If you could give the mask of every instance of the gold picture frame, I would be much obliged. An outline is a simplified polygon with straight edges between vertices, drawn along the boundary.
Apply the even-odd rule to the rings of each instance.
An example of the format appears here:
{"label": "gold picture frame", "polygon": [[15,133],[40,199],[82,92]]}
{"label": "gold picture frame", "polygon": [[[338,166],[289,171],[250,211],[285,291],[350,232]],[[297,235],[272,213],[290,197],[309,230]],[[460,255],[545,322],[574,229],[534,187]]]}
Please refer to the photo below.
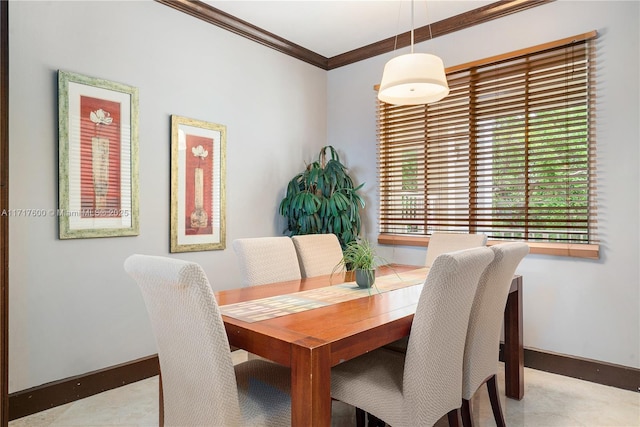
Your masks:
{"label": "gold picture frame", "polygon": [[225,213],[225,187],[226,165],[225,161],[226,137],[226,127],[223,125],[172,115],[171,120],[171,216],[170,253],[183,252],[217,250],[223,250],[226,246]]}
{"label": "gold picture frame", "polygon": [[138,89],[132,86],[70,72],[58,70],[59,143],[59,238],[63,239],[131,236],[139,234],[138,197]]}

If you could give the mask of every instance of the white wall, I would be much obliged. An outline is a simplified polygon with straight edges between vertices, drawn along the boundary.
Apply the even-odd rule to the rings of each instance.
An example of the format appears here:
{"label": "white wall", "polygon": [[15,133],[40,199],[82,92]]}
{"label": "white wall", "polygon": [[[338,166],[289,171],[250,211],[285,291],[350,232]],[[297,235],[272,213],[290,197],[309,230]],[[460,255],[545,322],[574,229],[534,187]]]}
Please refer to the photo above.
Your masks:
{"label": "white wall", "polygon": [[133,252],[169,256],[170,114],[175,114],[227,125],[227,250],[170,255],[201,263],[216,289],[239,287],[239,273],[231,242],[238,237],[280,235],[285,225],[276,212],[289,179],[314,157],[326,140],[326,72],[155,2],[52,2],[10,2],[10,204],[12,208],[56,208],[58,190],[57,69],[63,69],[139,87],[140,236],[59,241],[56,218],[10,218],[10,392],[144,357],[156,352],[146,312],[137,285],[123,272],[123,260]]}
{"label": "white wall", "polygon": [[[524,275],[524,346],[640,368],[640,314],[639,243],[640,232],[639,165],[639,25],[639,2],[557,1],[419,44],[415,51],[441,55],[447,67],[595,30],[600,34],[597,44],[598,103],[597,108],[598,219],[601,242],[601,259],[597,261],[535,255],[528,255],[517,271]],[[328,81],[328,141],[345,151],[345,160],[360,182],[366,181],[366,235],[374,240],[377,235],[377,197],[375,113],[375,95],[373,85],[379,82],[384,64],[394,53],[381,56],[330,71]],[[382,251],[387,259],[408,263],[423,263],[426,248],[384,247]]]}

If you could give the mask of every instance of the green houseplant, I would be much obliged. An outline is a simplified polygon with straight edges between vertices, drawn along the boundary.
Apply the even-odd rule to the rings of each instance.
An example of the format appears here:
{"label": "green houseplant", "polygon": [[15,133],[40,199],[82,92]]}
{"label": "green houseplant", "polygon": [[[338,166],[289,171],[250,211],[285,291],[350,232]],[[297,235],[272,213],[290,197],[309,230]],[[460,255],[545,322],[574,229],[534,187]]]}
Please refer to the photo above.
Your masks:
{"label": "green houseplant", "polygon": [[288,184],[286,194],[279,207],[279,212],[287,219],[287,228],[283,231],[291,236],[305,234],[335,233],[344,249],[349,242],[356,240],[361,228],[361,222],[359,209],[365,206],[364,200],[358,193],[364,184],[355,187],[353,181],[347,172],[347,168],[341,163],[337,151],[331,146],[326,146],[321,149],[317,160],[308,165],[303,171],[294,176]]}
{"label": "green houseplant", "polygon": [[334,269],[334,271],[345,269],[355,271],[355,280],[359,287],[364,288],[369,288],[375,283],[375,270],[378,265],[386,262],[377,255],[375,249],[368,240],[364,239],[350,241],[343,250],[343,256],[341,260]]}

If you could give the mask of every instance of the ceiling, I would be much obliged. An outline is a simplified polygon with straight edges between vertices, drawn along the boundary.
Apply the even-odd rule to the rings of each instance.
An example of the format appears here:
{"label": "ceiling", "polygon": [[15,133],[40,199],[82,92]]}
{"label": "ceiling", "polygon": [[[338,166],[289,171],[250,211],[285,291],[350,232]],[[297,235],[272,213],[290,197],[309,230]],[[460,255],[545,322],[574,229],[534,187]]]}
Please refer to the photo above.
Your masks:
{"label": "ceiling", "polygon": [[[405,0],[210,0],[205,3],[323,56],[329,58],[345,53],[396,35],[411,30],[411,1]],[[414,28],[418,28],[492,3],[496,1],[472,0],[414,0]]]}

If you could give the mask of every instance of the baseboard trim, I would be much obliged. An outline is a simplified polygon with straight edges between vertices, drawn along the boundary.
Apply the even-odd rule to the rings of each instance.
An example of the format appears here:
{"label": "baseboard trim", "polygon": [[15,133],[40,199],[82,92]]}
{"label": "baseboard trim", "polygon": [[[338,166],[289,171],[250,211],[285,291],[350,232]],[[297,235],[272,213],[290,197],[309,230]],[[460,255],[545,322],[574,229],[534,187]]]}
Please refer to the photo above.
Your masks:
{"label": "baseboard trim", "polygon": [[631,391],[640,392],[640,369],[589,359],[572,356],[534,349],[525,349],[524,359],[526,367],[575,378],[604,385],[610,386]]}
{"label": "baseboard trim", "polygon": [[[156,354],[144,358],[65,379],[45,384],[25,390],[9,394],[9,417],[10,421],[84,398],[128,384],[152,377],[159,374],[159,362]],[[525,367],[637,392],[640,391],[640,369],[530,348],[524,348],[524,361]],[[500,356],[502,361],[502,345]]]}
{"label": "baseboard trim", "polygon": [[76,376],[48,383],[28,389],[9,394],[9,421],[10,421],[84,398],[109,390],[155,376],[159,374],[159,363],[157,355],[150,356]]}
{"label": "baseboard trim", "polygon": [[[640,369],[610,363],[531,348],[524,348],[524,366],[529,368],[561,375],[574,378],[631,391],[640,392]],[[501,344],[500,358],[502,361],[502,346]]]}

